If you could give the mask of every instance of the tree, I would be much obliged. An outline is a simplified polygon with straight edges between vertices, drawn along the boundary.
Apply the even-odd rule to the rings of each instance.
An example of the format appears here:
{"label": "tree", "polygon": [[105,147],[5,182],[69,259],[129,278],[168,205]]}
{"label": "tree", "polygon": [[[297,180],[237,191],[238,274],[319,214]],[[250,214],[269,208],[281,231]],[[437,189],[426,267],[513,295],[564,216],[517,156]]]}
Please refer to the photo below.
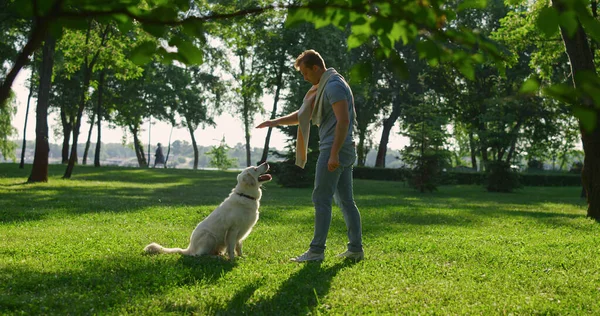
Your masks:
{"label": "tree", "polygon": [[[82,117],[87,103],[89,86],[92,79],[92,75],[94,68],[98,62],[100,55],[111,36],[112,28],[111,24],[105,25],[98,24],[93,21],[89,21],[88,27],[84,37],[86,50],[82,55],[81,66],[81,70],[83,75],[83,79],[81,85],[82,89],[80,95],[79,105],[73,131],[73,138],[69,161],[63,177],[67,179],[71,177],[75,165],[77,161],[77,149]],[[97,38],[93,33],[98,32]],[[89,49],[94,46],[96,50]],[[62,38],[67,39],[66,35]],[[78,33],[71,33],[75,35]]]}
{"label": "tree", "polygon": [[[528,3],[521,4],[528,12],[526,17],[516,9],[510,20],[504,21],[509,27],[516,23],[520,28],[519,34],[538,39],[535,43],[544,43],[545,47],[538,44],[539,50],[536,66],[544,71],[540,72],[541,80],[553,79],[552,84],[543,90],[544,95],[569,104],[571,112],[578,120],[585,156],[582,174],[582,183],[587,196],[588,209],[586,215],[600,221],[600,187],[594,179],[600,178],[600,148],[596,145],[600,140],[600,116],[599,110],[600,80],[598,76],[594,56],[600,41],[600,24],[597,13],[597,2],[578,0],[570,1],[554,0],[537,2],[532,5]],[[563,80],[556,80],[551,69],[558,65],[558,70],[568,68]],[[531,79],[528,91],[537,91],[538,81]],[[558,54],[558,42],[563,42],[565,55]],[[564,57],[568,56],[568,65]],[[569,80],[570,84],[564,81]]]}
{"label": "tree", "polygon": [[440,182],[440,178],[442,170],[449,165],[449,155],[448,151],[445,147],[448,135],[445,129],[450,117],[444,108],[437,94],[430,90],[424,91],[413,99],[414,101],[407,110],[407,118],[402,125],[405,131],[404,135],[410,139],[410,143],[402,152],[403,159],[412,167],[412,175],[409,182],[412,186],[421,192],[437,190],[437,186]]}
{"label": "tree", "polygon": [[8,138],[16,134],[16,129],[12,126],[11,122],[12,118],[16,113],[16,106],[12,105],[15,103],[15,97],[13,93],[11,100],[8,101],[10,105],[0,109],[0,151],[5,159],[11,159],[14,161],[16,158],[15,154],[16,144]]}
{"label": "tree", "polygon": [[[600,178],[600,125],[600,112],[599,108],[600,102],[600,78],[597,73],[592,48],[594,44],[589,44],[588,35],[596,41],[600,41],[600,23],[587,9],[583,0],[571,3],[561,0],[552,0],[552,8],[556,11],[545,11],[549,12],[555,12],[559,15],[572,17],[569,22],[558,22],[558,19],[554,20],[554,30],[559,23],[560,31],[571,66],[573,87],[577,93],[574,106],[574,111],[579,118],[581,134],[585,156],[582,174],[583,186],[587,194],[587,200],[588,206],[587,215],[600,222],[600,183],[596,180]],[[595,6],[597,2],[592,2],[595,4],[593,14],[597,14]]]}
{"label": "tree", "polygon": [[177,113],[183,118],[182,125],[187,127],[191,137],[194,155],[193,169],[198,169],[199,154],[197,142],[194,134],[197,128],[201,126],[214,126],[215,124],[212,118],[220,111],[221,98],[225,95],[225,86],[220,78],[199,67],[181,67],[173,65],[167,67],[170,74],[169,79],[175,96]]}
{"label": "tree", "polygon": [[26,148],[26,137],[28,120],[30,108],[30,102],[34,92],[34,83],[35,67],[31,67],[31,76],[29,82],[29,92],[28,96],[27,101],[25,116],[23,131],[23,138],[21,152],[21,156],[19,168],[22,169],[24,168],[24,164]]}
{"label": "tree", "polygon": [[[288,85],[289,77],[293,76],[292,69],[289,64],[292,57],[292,52],[297,42],[297,29],[285,27],[283,19],[279,20],[280,15],[276,15],[273,19],[273,28],[267,31],[263,44],[257,47],[257,57],[261,59],[266,71],[265,74],[265,88],[275,88],[273,105],[271,110],[270,119],[276,118],[278,111],[278,107],[281,96]],[[267,161],[270,139],[273,127],[269,127],[266,135],[261,158],[257,163],[257,165]]]}
{"label": "tree", "polygon": [[[254,120],[254,115],[264,110],[259,101],[263,93],[263,84],[265,76],[265,70],[259,57],[258,46],[262,45],[265,34],[266,21],[264,17],[250,17],[243,19],[235,19],[229,24],[224,25],[223,40],[237,59],[237,68],[232,68],[231,71],[236,84],[234,90],[232,114],[236,116],[242,121],[244,130],[246,150],[246,166],[252,166],[250,141]],[[244,0],[240,4],[245,4]]]}
{"label": "tree", "polygon": [[48,182],[48,154],[49,150],[48,137],[48,125],[47,121],[49,97],[52,80],[52,73],[56,40],[50,36],[45,41],[42,53],[42,61],[40,71],[40,82],[38,91],[38,95],[36,111],[36,138],[34,160],[30,176],[29,175],[28,182]]}
{"label": "tree", "polygon": [[237,160],[235,159],[228,158],[227,153],[231,148],[227,145],[225,141],[225,137],[223,137],[221,141],[219,146],[213,146],[210,151],[206,152],[206,155],[211,156],[211,161],[210,159],[209,165],[216,168],[220,170],[226,170],[235,166],[237,166]]}

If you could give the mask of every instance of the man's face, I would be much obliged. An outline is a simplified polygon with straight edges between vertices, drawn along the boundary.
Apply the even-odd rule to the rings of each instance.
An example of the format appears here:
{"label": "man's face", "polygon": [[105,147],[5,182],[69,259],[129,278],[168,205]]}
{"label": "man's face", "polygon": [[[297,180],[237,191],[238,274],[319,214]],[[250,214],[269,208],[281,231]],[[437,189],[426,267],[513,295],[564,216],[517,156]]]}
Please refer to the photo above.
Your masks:
{"label": "man's face", "polygon": [[311,67],[306,67],[303,63],[299,65],[299,70],[303,76],[305,80],[309,82],[314,85],[317,85],[319,82],[322,74],[319,67],[315,65]]}

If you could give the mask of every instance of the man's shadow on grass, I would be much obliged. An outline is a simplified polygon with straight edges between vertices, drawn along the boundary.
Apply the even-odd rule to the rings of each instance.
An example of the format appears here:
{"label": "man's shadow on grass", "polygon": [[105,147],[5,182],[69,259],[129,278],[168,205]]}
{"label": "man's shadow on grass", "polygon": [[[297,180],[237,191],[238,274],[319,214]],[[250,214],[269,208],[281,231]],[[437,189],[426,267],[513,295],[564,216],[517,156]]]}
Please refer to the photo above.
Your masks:
{"label": "man's shadow on grass", "polygon": [[[306,263],[279,287],[276,294],[269,298],[265,298],[255,302],[248,302],[254,293],[261,285],[264,281],[263,279],[256,281],[241,289],[236,294],[227,304],[225,308],[221,307],[214,307],[210,310],[216,310],[218,314],[241,313],[275,315],[305,315],[311,313],[320,308],[320,300],[329,293],[332,281],[336,274],[341,270],[356,263],[346,260],[325,268],[321,263]],[[321,310],[321,312],[326,312],[326,310]]]}

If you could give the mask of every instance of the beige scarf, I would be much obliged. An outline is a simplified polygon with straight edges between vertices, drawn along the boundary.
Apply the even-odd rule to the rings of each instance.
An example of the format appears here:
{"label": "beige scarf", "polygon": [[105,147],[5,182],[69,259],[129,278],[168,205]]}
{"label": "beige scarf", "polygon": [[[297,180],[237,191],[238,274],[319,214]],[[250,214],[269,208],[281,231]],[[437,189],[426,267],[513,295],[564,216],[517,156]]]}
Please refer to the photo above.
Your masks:
{"label": "beige scarf", "polygon": [[304,98],[303,103],[298,113],[298,119],[299,121],[297,133],[296,152],[296,159],[295,164],[303,169],[307,160],[307,154],[310,131],[310,120],[312,119],[314,125],[320,125],[322,117],[323,97],[324,88],[331,77],[335,75],[340,75],[333,68],[329,68],[321,77],[318,86],[314,85],[309,89]]}

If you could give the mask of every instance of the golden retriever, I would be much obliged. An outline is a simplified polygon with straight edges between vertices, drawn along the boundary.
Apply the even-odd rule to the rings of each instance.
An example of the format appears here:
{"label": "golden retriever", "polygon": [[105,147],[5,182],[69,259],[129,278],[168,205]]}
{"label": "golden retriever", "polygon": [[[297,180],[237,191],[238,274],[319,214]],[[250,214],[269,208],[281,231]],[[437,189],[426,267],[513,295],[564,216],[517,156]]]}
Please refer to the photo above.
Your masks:
{"label": "golden retriever", "polygon": [[266,162],[258,166],[248,167],[237,176],[237,184],[230,194],[216,209],[197,225],[191,235],[188,247],[184,249],[178,248],[166,248],[156,243],[152,243],[143,248],[147,254],[170,253],[177,253],[194,256],[205,255],[223,255],[226,251],[231,262],[235,259],[235,253],[242,257],[242,242],[248,236],[259,217],[259,205],[262,194],[261,185],[272,180],[271,175],[266,173],[270,168]]}

